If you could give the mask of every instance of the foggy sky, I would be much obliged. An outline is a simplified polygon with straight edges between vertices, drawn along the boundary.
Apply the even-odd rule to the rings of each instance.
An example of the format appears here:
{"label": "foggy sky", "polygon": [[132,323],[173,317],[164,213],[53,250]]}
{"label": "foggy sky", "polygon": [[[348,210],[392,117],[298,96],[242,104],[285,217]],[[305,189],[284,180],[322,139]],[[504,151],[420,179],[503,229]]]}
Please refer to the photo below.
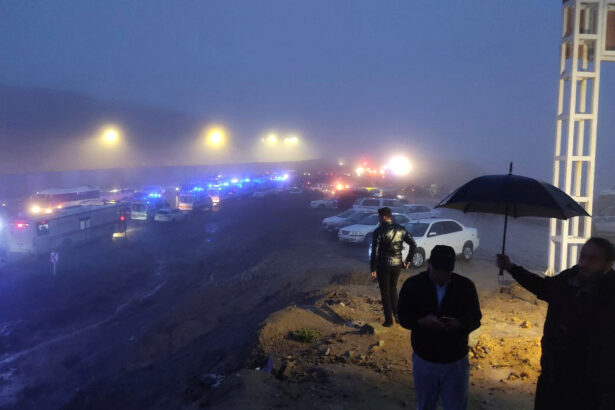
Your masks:
{"label": "foggy sky", "polygon": [[[55,2],[28,2],[16,0],[0,2],[0,84],[72,90],[110,101],[127,101],[187,112],[209,122],[223,123],[237,139],[253,140],[269,130],[296,132],[312,143],[319,154],[345,156],[387,153],[403,147],[416,156],[429,155],[455,156],[475,162],[489,172],[505,172],[509,161],[515,161],[517,172],[550,180],[555,132],[561,9],[561,0],[481,1],[332,1],[193,1],[167,0],[85,2],[80,0]],[[598,187],[615,185],[610,157],[615,150],[615,63],[603,64],[598,151]]]}

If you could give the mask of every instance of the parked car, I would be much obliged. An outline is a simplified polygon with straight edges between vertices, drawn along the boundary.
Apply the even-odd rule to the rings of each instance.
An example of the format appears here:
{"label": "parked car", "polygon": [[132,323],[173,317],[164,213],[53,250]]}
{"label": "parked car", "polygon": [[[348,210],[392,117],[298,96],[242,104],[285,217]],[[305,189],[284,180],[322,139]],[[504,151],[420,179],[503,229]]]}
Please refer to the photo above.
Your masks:
{"label": "parked car", "polygon": [[321,199],[319,200],[314,200],[310,202],[310,208],[315,209],[333,209],[337,207],[337,203],[335,199]]}
{"label": "parked car", "polygon": [[594,234],[599,234],[607,236],[615,236],[615,207],[609,207],[597,212],[592,219],[593,225],[592,223],[593,229],[592,230]]}
{"label": "parked car", "polygon": [[[379,218],[378,214],[370,214],[370,215],[357,222],[356,224],[350,225],[343,228],[338,231],[338,239],[343,242],[354,243],[362,243],[371,244],[372,234],[379,224]],[[409,218],[401,214],[393,213],[393,222],[400,224],[405,224],[411,221]]]}
{"label": "parked car", "polygon": [[339,229],[356,223],[368,216],[374,213],[373,212],[356,210],[351,208],[338,215],[326,218],[322,222],[322,226],[325,231],[330,232],[337,232]]}
{"label": "parked car", "polygon": [[409,204],[404,206],[404,211],[403,213],[411,217],[412,220],[435,218],[439,218],[441,216],[441,212],[439,210],[433,209],[426,205],[416,204]]}
{"label": "parked car", "polygon": [[380,198],[364,197],[366,198],[361,198],[355,201],[353,208],[360,210],[365,210],[376,211],[381,208],[385,207],[389,207],[393,212],[400,213],[404,213],[406,203],[398,199],[392,198]]}
{"label": "parked car", "polygon": [[297,195],[302,194],[303,192],[301,188],[297,187],[293,187],[288,191],[290,194]]}
{"label": "parked car", "polygon": [[187,215],[178,209],[174,208],[161,208],[155,213],[154,220],[158,222],[175,222],[183,220]]}
{"label": "parked car", "polygon": [[262,190],[258,191],[255,191],[252,195],[253,198],[264,198],[264,197],[272,195],[276,193],[276,191],[272,190]]}
{"label": "parked car", "polygon": [[[446,245],[450,246],[455,250],[456,254],[461,256],[464,260],[471,260],[475,251],[479,245],[478,231],[474,228],[464,226],[460,223],[454,220],[448,219],[424,219],[410,222],[404,225],[415,241],[417,245],[417,249],[415,253],[412,257],[412,266],[416,268],[421,267],[436,245]],[[407,256],[409,247],[404,243],[403,258]]]}

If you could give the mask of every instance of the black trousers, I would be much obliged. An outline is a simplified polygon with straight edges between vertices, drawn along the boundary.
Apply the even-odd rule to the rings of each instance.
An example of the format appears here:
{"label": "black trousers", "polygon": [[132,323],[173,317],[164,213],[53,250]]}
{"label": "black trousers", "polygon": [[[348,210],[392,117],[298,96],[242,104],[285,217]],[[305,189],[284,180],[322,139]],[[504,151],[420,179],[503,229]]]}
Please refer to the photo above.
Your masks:
{"label": "black trousers", "polygon": [[393,315],[397,313],[398,297],[397,284],[401,272],[402,266],[379,266],[377,269],[377,277],[381,294],[382,301],[385,319],[385,322],[389,323],[393,323]]}

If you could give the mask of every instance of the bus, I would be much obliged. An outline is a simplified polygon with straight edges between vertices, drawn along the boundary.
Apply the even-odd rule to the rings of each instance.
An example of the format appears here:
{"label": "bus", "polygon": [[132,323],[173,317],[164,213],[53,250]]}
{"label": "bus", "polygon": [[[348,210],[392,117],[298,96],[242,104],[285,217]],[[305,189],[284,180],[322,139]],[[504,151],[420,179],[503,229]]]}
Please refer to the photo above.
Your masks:
{"label": "bus", "polygon": [[80,187],[56,189],[50,189],[41,191],[31,196],[28,211],[32,214],[51,214],[55,210],[81,204],[85,201],[99,200],[101,197],[100,189],[89,186],[80,186]]}
{"label": "bus", "polygon": [[78,205],[60,209],[50,215],[33,215],[23,218],[18,218],[11,221],[8,227],[8,253],[29,253],[38,255],[89,242],[106,239],[111,240],[115,233],[122,233],[125,229],[126,216],[122,205],[108,204],[106,205]]}

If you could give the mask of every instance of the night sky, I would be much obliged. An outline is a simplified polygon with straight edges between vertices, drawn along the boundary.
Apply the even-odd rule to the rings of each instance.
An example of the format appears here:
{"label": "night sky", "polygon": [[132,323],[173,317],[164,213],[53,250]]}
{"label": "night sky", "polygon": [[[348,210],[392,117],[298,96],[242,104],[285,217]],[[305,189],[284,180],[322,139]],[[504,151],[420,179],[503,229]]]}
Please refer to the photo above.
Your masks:
{"label": "night sky", "polygon": [[[129,102],[185,112],[209,122],[223,123],[238,139],[253,140],[269,130],[296,132],[313,145],[319,155],[345,156],[386,153],[405,148],[415,156],[453,157],[477,163],[487,172],[506,172],[507,162],[513,160],[519,173],[550,180],[555,130],[561,10],[561,0],[479,1],[269,1],[67,1],[15,1],[0,2],[0,84],[74,91],[104,100]],[[615,186],[610,158],[615,146],[615,63],[603,64],[598,151],[598,186]]]}

